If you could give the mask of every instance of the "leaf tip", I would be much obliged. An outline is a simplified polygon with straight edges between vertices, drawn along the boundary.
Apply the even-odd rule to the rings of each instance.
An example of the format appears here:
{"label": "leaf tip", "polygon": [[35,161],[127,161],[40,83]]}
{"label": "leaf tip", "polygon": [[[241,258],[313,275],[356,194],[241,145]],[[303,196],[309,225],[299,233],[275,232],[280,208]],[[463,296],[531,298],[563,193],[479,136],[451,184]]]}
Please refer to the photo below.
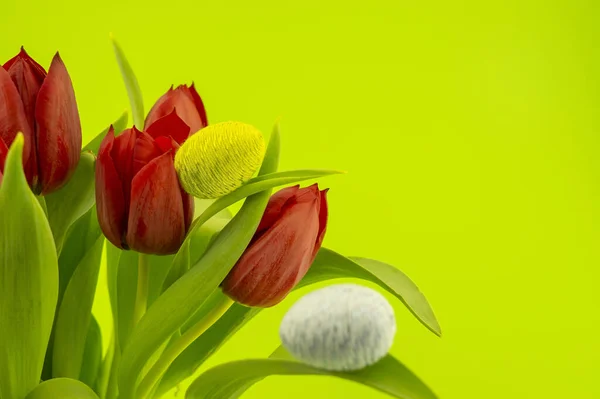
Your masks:
{"label": "leaf tip", "polygon": [[9,149],[6,161],[5,160],[6,168],[10,164],[15,163],[20,164],[22,161],[24,145],[24,136],[22,132],[18,132],[13,141]]}

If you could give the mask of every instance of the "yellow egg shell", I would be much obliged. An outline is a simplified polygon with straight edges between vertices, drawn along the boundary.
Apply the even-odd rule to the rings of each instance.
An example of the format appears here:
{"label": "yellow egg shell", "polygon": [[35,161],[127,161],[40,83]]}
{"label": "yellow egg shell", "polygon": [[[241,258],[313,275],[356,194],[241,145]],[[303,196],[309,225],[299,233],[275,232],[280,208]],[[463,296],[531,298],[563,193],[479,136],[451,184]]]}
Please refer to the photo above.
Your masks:
{"label": "yellow egg shell", "polygon": [[224,122],[208,126],[191,136],[178,150],[175,157],[175,167],[184,190],[195,197],[203,199],[209,199],[218,198],[231,192],[238,188],[253,176],[254,172],[260,167],[265,153],[265,144],[261,132],[253,126],[239,122]]}

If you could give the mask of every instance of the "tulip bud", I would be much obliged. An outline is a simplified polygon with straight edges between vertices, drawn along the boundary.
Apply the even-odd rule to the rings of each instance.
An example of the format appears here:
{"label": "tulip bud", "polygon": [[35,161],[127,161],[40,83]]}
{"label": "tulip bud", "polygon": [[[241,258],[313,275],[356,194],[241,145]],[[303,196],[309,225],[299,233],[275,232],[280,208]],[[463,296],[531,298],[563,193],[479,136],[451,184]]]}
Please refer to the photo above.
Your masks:
{"label": "tulip bud", "polygon": [[193,198],[183,191],[179,183],[173,163],[174,153],[188,137],[190,130],[174,111],[148,126],[144,133],[133,127],[115,138],[112,126],[100,147],[96,165],[96,198],[99,223],[107,239],[114,245],[122,249],[131,249],[144,253],[162,255],[175,253],[181,245],[192,221],[194,205]]}
{"label": "tulip bud", "polygon": [[[4,93],[4,101],[0,102],[0,140],[6,146],[10,146],[18,132],[22,132],[25,138],[24,157],[25,174],[32,189],[36,194],[48,194],[62,187],[72,175],[79,161],[81,149],[81,128],[75,96],[68,72],[58,53],[54,56],[48,73],[22,49],[20,53],[6,63],[0,70],[0,92]],[[0,172],[4,163],[0,162]]]}
{"label": "tulip bud", "polygon": [[396,330],[396,323],[393,308],[381,294],[369,288],[353,284],[337,284],[314,291],[304,296],[293,305],[283,318],[280,328],[280,336],[283,346],[298,360],[315,367],[333,371],[352,371],[361,369],[377,362],[387,354],[392,346]]}
{"label": "tulip bud", "polygon": [[160,97],[149,112],[145,122],[146,127],[151,125],[158,120],[169,114],[175,109],[178,115],[182,120],[186,124],[190,127],[190,132],[193,134],[208,125],[206,113],[203,103],[193,84],[191,86],[181,85],[174,90],[172,86],[164,95]]}
{"label": "tulip bud", "polygon": [[316,184],[302,189],[297,186],[287,188],[278,192],[271,197],[257,230],[250,244],[223,282],[222,287],[225,294],[236,301],[247,306],[268,307],[281,302],[304,276],[311,265],[321,245],[326,230],[327,214],[326,190],[320,191]]}
{"label": "tulip bud", "polygon": [[175,167],[182,185],[185,191],[198,198],[205,199],[217,198],[229,193],[239,187],[251,177],[261,164],[265,151],[265,145],[262,133],[252,126],[237,122],[225,122],[208,126],[188,140],[177,153],[175,159]]}

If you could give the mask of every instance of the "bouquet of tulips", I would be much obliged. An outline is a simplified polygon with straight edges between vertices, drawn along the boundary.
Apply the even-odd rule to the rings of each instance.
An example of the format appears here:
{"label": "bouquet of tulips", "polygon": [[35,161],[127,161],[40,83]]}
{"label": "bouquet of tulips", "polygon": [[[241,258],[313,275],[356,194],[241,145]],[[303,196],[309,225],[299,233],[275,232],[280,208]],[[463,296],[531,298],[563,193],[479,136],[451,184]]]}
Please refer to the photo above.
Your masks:
{"label": "bouquet of tulips", "polygon": [[[414,283],[395,267],[372,259],[345,256],[321,246],[328,221],[327,189],[297,184],[339,172],[327,170],[278,171],[280,136],[277,123],[267,141],[257,128],[237,121],[209,124],[204,104],[193,85],[170,88],[145,115],[139,85],[119,45],[112,41],[131,104],[132,126],[127,112],[83,147],[81,127],[74,91],[67,69],[57,53],[47,71],[23,50],[0,68],[0,399],[76,398],[81,399],[159,399],[195,375],[184,398],[236,399],[254,384],[271,375],[328,375],[354,381],[401,399],[434,399],[434,392],[389,352],[396,332],[395,311],[375,286],[401,301],[425,327],[438,336],[442,333],[428,302]],[[282,345],[262,359],[242,359],[219,365],[196,376],[203,363],[261,310],[277,305],[293,290],[340,278],[355,278],[357,283],[331,284],[302,296],[284,316],[279,331]],[[112,313],[111,335],[105,338],[91,310],[104,258]],[[237,202],[244,202],[236,213],[230,210]]]}

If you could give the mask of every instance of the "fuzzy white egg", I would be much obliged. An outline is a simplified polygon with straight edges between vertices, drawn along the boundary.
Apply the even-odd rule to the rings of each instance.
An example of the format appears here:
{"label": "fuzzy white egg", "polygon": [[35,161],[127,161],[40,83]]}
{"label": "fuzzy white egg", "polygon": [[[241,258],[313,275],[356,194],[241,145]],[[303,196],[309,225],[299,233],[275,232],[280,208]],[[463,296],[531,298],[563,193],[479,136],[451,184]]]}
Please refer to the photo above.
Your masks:
{"label": "fuzzy white egg", "polygon": [[291,307],[284,317],[280,326],[280,337],[283,345],[297,360],[318,368],[334,371],[349,371],[361,369],[375,363],[387,354],[393,343],[396,331],[396,322],[393,308],[381,294],[369,288],[354,284],[336,284],[314,291],[302,297]]}

